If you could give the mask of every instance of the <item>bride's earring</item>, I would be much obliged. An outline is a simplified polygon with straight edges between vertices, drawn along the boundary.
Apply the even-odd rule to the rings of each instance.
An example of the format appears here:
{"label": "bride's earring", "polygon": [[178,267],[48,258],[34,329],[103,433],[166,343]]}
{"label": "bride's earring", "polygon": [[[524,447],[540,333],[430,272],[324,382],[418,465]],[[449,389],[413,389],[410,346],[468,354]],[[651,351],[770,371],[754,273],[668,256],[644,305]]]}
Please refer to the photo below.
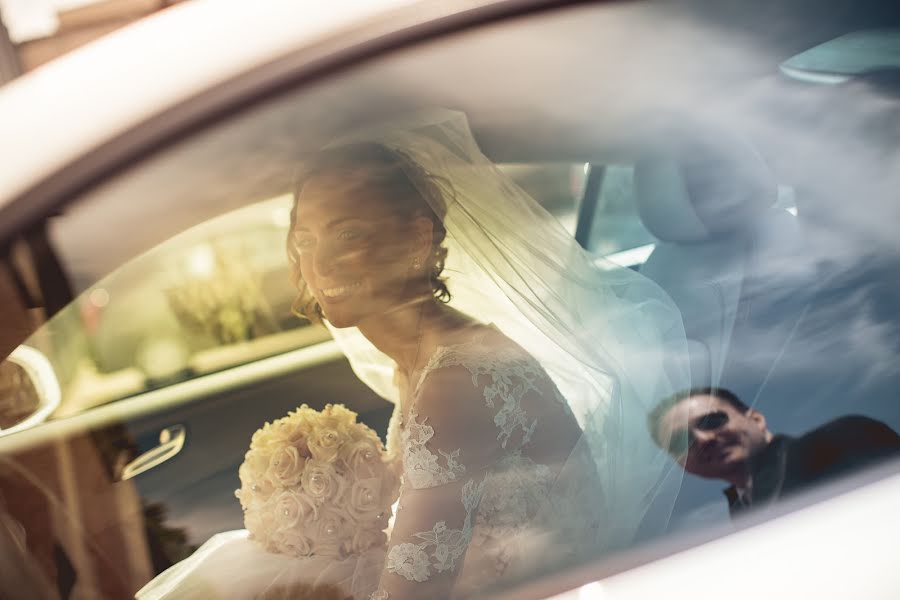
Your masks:
{"label": "bride's earring", "polygon": [[414,270],[418,270],[422,267],[420,259],[416,258],[414,258],[412,263],[412,267]]}

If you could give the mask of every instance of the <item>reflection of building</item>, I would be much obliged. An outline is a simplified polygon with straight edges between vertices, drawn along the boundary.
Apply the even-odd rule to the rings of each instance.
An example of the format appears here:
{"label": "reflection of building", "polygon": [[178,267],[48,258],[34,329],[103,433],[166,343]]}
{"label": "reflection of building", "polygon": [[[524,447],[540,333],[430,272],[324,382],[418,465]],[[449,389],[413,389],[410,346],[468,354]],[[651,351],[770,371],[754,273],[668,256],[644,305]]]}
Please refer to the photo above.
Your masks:
{"label": "reflection of building", "polygon": [[177,0],[0,0],[7,32],[0,31],[0,82],[6,82],[22,72],[29,71],[55,58],[136,20],[182,1]]}
{"label": "reflection of building", "polygon": [[[4,455],[0,463],[0,554],[8,567],[0,584],[0,596],[38,598],[65,597],[127,598],[157,572],[185,555],[184,533],[166,526],[164,506],[144,506],[133,482],[119,481],[116,466],[133,455],[129,439],[121,439],[108,430],[61,437],[50,444]],[[0,84],[131,22],[181,0],[0,0],[3,21],[0,25]],[[0,335],[0,351],[4,357],[46,318],[42,306],[55,313],[54,300],[67,303],[71,296],[64,278],[57,279],[58,286],[37,274],[56,273],[55,259],[48,262],[40,236],[18,242],[0,261],[0,310],[8,327]],[[15,425],[34,412],[38,396],[19,365],[9,359],[0,363],[0,430]],[[42,35],[18,36],[11,18],[13,4],[33,12],[43,7],[50,10],[56,26]]]}
{"label": "reflection of building", "polygon": [[17,50],[15,46],[10,39],[7,29],[0,20],[0,84],[13,79],[20,74],[22,70]]}
{"label": "reflection of building", "polygon": [[[238,343],[276,332],[278,328],[261,288],[261,275],[256,273],[243,252],[239,252],[214,245],[204,244],[195,249],[189,257],[189,269],[177,284],[167,290],[168,303],[179,322],[185,329],[207,335],[221,345]],[[196,257],[204,258],[198,266]]]}
{"label": "reflection of building", "polygon": [[[114,434],[110,430],[59,437],[51,444],[5,454],[0,462],[0,522],[9,524],[11,530],[26,531],[23,563],[33,571],[29,576],[38,577],[65,598],[127,598],[154,575],[153,547],[148,543],[149,525],[137,490],[131,482],[118,482],[110,461],[116,458],[103,451],[109,446],[101,439]],[[19,582],[0,580],[0,597],[25,597],[14,594]],[[26,579],[22,584],[34,584]]]}

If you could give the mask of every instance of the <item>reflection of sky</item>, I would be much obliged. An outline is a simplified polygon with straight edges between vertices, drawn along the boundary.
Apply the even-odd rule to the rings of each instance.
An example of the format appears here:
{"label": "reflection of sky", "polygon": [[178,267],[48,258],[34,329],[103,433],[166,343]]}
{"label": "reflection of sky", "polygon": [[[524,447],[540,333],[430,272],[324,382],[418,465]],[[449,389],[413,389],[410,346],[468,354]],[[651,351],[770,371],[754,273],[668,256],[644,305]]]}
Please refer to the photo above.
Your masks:
{"label": "reflection of sky", "polygon": [[[683,532],[695,531],[700,528],[712,526],[718,523],[727,523],[730,519],[727,505],[721,492],[717,492],[716,497],[708,502],[687,510],[682,514],[677,513],[673,519],[671,532]],[[691,486],[691,482],[686,482],[685,487]]]}
{"label": "reflection of sky", "polygon": [[[732,364],[720,384],[734,389],[766,415],[772,431],[800,435],[836,417],[853,413],[873,416],[900,430],[900,403],[898,399],[900,335],[900,243],[896,232],[900,219],[900,102],[894,97],[858,82],[830,88],[789,84],[773,75],[749,79],[728,93],[709,93],[717,83],[711,70],[707,81],[699,80],[676,51],[669,64],[683,79],[668,78],[664,85],[674,91],[659,103],[702,130],[736,132],[762,150],[778,184],[789,185],[795,192],[800,227],[795,234],[764,239],[759,261],[752,266],[753,281],[740,281],[742,293],[748,298],[749,325],[723,346]],[[674,529],[698,527],[727,518],[727,505],[721,490],[728,484],[687,476],[671,522]],[[625,94],[651,93],[656,84],[640,77]],[[681,122],[673,131],[688,132],[692,127]],[[653,66],[664,74],[663,61]],[[678,149],[671,139],[661,143]],[[697,37],[709,35],[697,29]],[[729,50],[740,49],[738,41]],[[713,321],[722,315],[708,315]]]}

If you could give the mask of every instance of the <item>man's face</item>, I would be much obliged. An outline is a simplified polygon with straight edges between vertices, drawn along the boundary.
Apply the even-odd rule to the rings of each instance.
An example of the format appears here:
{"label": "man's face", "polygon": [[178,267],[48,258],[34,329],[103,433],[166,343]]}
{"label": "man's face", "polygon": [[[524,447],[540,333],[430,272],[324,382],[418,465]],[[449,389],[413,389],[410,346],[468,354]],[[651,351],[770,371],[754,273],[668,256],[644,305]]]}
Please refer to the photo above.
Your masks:
{"label": "man's face", "polygon": [[702,477],[730,480],[737,473],[744,471],[748,459],[764,448],[770,439],[763,414],[751,409],[744,414],[727,402],[712,396],[702,395],[688,398],[675,405],[664,415],[659,424],[659,438],[669,444],[668,451],[686,471]]}

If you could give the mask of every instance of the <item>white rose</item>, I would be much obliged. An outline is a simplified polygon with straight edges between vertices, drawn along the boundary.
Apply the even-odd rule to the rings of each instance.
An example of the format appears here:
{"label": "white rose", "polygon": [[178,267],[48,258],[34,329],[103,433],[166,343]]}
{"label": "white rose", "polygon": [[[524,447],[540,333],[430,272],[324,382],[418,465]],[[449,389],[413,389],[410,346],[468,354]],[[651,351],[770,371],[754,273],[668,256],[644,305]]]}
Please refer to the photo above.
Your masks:
{"label": "white rose", "polygon": [[251,538],[259,540],[264,543],[278,527],[277,519],[275,515],[274,508],[271,503],[262,503],[246,510],[244,514],[244,523],[245,527],[250,533]]}
{"label": "white rose", "polygon": [[275,486],[268,478],[264,476],[264,472],[260,473],[254,472],[250,465],[244,462],[239,469],[239,477],[243,487],[235,494],[240,500],[242,507],[246,508],[267,501],[276,490]]}
{"label": "white rose", "polygon": [[287,442],[292,445],[299,447],[305,447],[306,440],[310,434],[316,427],[315,420],[310,417],[309,413],[294,413],[279,421],[279,435]]}
{"label": "white rose", "polygon": [[360,426],[357,423],[357,413],[347,409],[344,405],[338,404],[328,404],[319,414],[323,426],[330,426],[339,425],[345,428],[355,428]]}
{"label": "white rose", "polygon": [[[314,420],[309,417],[308,413],[301,413],[295,412],[288,416],[267,424],[261,429],[254,433],[251,442],[251,450],[259,450],[270,453],[283,446],[293,446],[298,448],[302,456],[309,457],[304,451],[306,446],[305,440],[308,435],[315,427]],[[311,411],[312,417],[316,415],[315,411]]]}
{"label": "white rose", "polygon": [[266,472],[272,455],[272,451],[268,448],[251,448],[245,455],[243,464],[255,475],[259,476]]}
{"label": "white rose", "polygon": [[265,476],[278,486],[289,487],[294,486],[300,482],[306,460],[300,454],[296,447],[292,446],[282,446],[273,452]]}
{"label": "white rose", "polygon": [[269,467],[272,456],[272,450],[268,449],[252,449],[245,454],[244,462],[242,464],[239,473],[242,476],[246,475],[251,480],[263,478]]}
{"label": "white rose", "polygon": [[379,446],[369,440],[363,440],[348,444],[341,449],[341,457],[353,474],[357,477],[372,477],[380,475],[383,471],[385,467],[382,461],[382,453]]}
{"label": "white rose", "polygon": [[273,503],[275,515],[279,528],[291,528],[296,527],[304,520],[312,517],[315,512],[315,508],[310,501],[304,498],[302,494],[295,490],[284,490],[275,497]]}
{"label": "white rose", "polygon": [[313,432],[308,439],[308,445],[310,452],[315,459],[330,462],[335,460],[342,446],[349,442],[350,436],[340,427],[328,427]]}
{"label": "white rose", "polygon": [[280,429],[277,425],[278,421],[274,423],[267,423],[253,434],[251,441],[251,450],[268,450],[273,446],[281,445],[286,441],[280,433]]}
{"label": "white rose", "polygon": [[273,533],[267,546],[270,551],[293,556],[308,556],[314,553],[313,540],[301,529],[295,527],[281,529]]}
{"label": "white rose", "polygon": [[312,528],[310,535],[313,547],[313,551],[316,555],[340,558],[348,555],[351,544],[353,531],[345,518],[336,510],[330,507],[320,510],[317,518],[311,522]]}
{"label": "white rose", "polygon": [[376,478],[367,478],[355,481],[350,488],[349,501],[346,508],[349,515],[354,519],[361,522],[368,522],[374,520],[379,513],[383,512],[385,503],[383,499],[382,487],[384,483],[382,479]]}
{"label": "white rose", "polygon": [[342,488],[343,481],[338,475],[334,468],[329,463],[313,459],[311,459],[306,462],[306,467],[302,474],[301,483],[303,490],[313,499],[320,503],[327,501],[338,496]]}

